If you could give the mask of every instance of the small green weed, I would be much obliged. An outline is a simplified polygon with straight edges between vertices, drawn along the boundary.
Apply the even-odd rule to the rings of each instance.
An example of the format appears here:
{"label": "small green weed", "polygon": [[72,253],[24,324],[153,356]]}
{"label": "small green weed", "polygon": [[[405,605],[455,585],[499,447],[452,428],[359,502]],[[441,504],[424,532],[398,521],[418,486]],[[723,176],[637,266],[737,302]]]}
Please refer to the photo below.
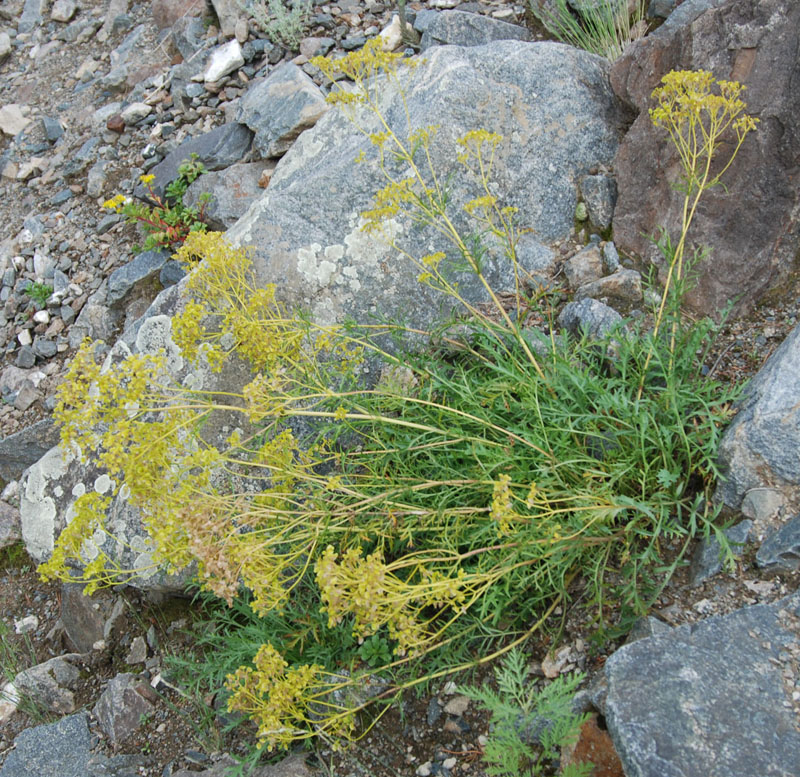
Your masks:
{"label": "small green weed", "polygon": [[284,0],[254,0],[253,2],[241,3],[241,7],[250,14],[255,22],[272,41],[280,43],[293,50],[297,50],[300,41],[303,35],[311,5],[310,0],[295,0],[291,2]]}
{"label": "small green weed", "polygon": [[161,249],[174,250],[182,245],[188,235],[194,232],[203,232],[207,229],[204,219],[205,209],[211,197],[207,194],[201,195],[199,208],[190,207],[183,205],[183,198],[190,184],[206,171],[197,154],[192,154],[190,159],[184,161],[178,168],[178,177],[166,186],[164,199],[154,192],[151,185],[155,175],[150,174],[141,176],[140,179],[147,189],[154,206],[150,206],[119,194],[103,203],[104,208],[113,210],[126,216],[128,223],[138,224],[146,235],[142,245],[133,245],[133,253]]}
{"label": "small green weed", "polygon": [[579,13],[574,11],[568,0],[529,0],[532,13],[558,40],[614,61],[619,58],[628,44],[645,35],[647,31],[646,12],[648,4],[646,0],[636,0],[632,13],[627,0],[600,0],[596,3],[587,2]]}
{"label": "small green weed", "polygon": [[0,549],[0,570],[16,569],[24,572],[29,570],[33,562],[27,552],[23,541],[12,544]]}
{"label": "small green weed", "polygon": [[33,301],[38,309],[44,308],[47,302],[54,290],[52,286],[44,283],[32,282],[24,289],[24,293]]}
{"label": "small green weed", "polygon": [[[498,690],[469,687],[458,689],[465,695],[483,705],[490,713],[491,734],[484,750],[487,774],[493,777],[540,777],[553,760],[558,759],[560,748],[574,742],[588,716],[576,714],[572,709],[572,699],[583,678],[581,674],[563,675],[539,690],[534,682],[529,680],[526,656],[520,649],[514,649],[508,653],[502,664],[494,670]],[[589,762],[565,767],[560,773],[561,777],[589,777],[593,766]]]}
{"label": "small green weed", "polygon": [[384,666],[391,662],[391,649],[389,644],[386,639],[377,635],[365,639],[359,650],[359,654],[361,658],[366,664],[372,668]]}
{"label": "small green weed", "polygon": [[[18,673],[29,667],[36,665],[38,661],[34,647],[28,634],[16,635],[4,621],[0,618],[0,685],[14,681]],[[17,691],[8,697],[8,701],[16,702],[18,710],[26,715],[37,724],[50,722],[57,717],[45,708],[37,698],[27,693]]]}

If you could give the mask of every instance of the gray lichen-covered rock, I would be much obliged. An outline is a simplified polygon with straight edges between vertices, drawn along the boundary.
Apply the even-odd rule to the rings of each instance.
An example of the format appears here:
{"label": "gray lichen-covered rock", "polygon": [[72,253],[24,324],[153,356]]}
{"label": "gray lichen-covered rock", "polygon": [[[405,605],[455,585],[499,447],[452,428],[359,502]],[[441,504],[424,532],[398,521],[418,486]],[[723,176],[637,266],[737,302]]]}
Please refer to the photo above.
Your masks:
{"label": "gray lichen-covered rock", "polygon": [[[29,554],[38,562],[46,561],[52,553],[56,539],[66,523],[73,518],[76,498],[88,492],[110,495],[114,486],[109,476],[90,463],[81,463],[74,451],[55,447],[27,471],[21,483],[20,509],[23,539]],[[114,499],[107,518],[108,533],[98,530],[91,541],[85,543],[81,553],[87,564],[102,551],[123,569],[137,570],[131,583],[148,589],[170,591],[184,588],[192,572],[188,571],[180,575],[166,575],[152,562],[153,547],[138,511],[119,493]],[[107,357],[105,367],[134,351],[153,355],[164,352],[169,368],[176,374],[185,369],[184,362],[171,338],[171,320],[165,313],[147,317],[127,334],[128,340],[118,342]],[[161,301],[166,310],[175,311],[176,287],[172,287],[163,293]],[[203,377],[197,370],[193,375],[194,385],[202,387]]]}
{"label": "gray lichen-covered rock", "polygon": [[715,497],[734,509],[739,509],[748,491],[766,487],[778,489],[789,499],[800,496],[800,407],[797,402],[800,395],[800,326],[796,326],[748,385],[739,406],[739,411],[722,438],[719,450],[719,461],[725,480],[718,488]]}
{"label": "gray lichen-covered rock", "polygon": [[[555,241],[572,233],[578,179],[594,166],[609,162],[617,147],[623,121],[621,110],[608,89],[606,61],[562,44],[501,41],[485,47],[434,47],[407,82],[407,104],[412,128],[440,126],[431,146],[432,163],[441,181],[453,175],[451,211],[458,227],[465,235],[476,228],[461,211],[466,202],[483,193],[474,179],[465,175],[457,160],[456,140],[469,131],[488,127],[506,138],[495,154],[492,178],[499,201],[518,208],[522,227],[531,228],[539,242]],[[370,204],[370,196],[384,185],[375,147],[338,111],[329,111],[312,130],[304,133],[278,166],[267,190],[227,235],[239,245],[256,245],[255,264],[261,280],[276,282],[285,302],[307,308],[318,321],[328,323],[350,317],[363,322],[378,312],[390,318],[402,317],[415,327],[429,326],[444,302],[441,294],[416,282],[420,270],[391,247],[382,236],[363,233],[361,214]],[[418,256],[442,249],[455,261],[455,251],[431,229],[421,230],[398,216],[386,222],[387,235]],[[408,130],[404,105],[395,87],[381,89],[381,106],[390,126],[403,136]],[[497,251],[487,259],[486,274],[496,288],[513,285],[513,272]],[[450,271],[448,261],[442,267],[471,301],[482,301],[483,289],[471,273]],[[377,119],[365,111],[357,116],[367,131],[378,130]],[[363,150],[367,161],[356,166],[352,162]]]}
{"label": "gray lichen-covered rock", "polygon": [[795,516],[775,532],[769,535],[763,542],[756,555],[756,562],[758,566],[768,572],[780,573],[785,572],[793,572],[800,568],[800,516]]}
{"label": "gray lichen-covered rock", "polygon": [[482,45],[501,40],[511,40],[530,41],[530,34],[527,28],[478,14],[455,10],[437,13],[426,27],[421,40],[420,47],[423,52],[432,46],[445,45],[455,45],[469,47]]}
{"label": "gray lichen-covered rock", "polygon": [[251,86],[241,100],[237,120],[246,125],[254,132],[254,146],[263,158],[280,157],[287,151],[301,132],[313,126],[328,111],[329,107],[321,90],[297,65],[286,63],[273,70],[266,79]]}
{"label": "gray lichen-covered rock", "polygon": [[605,709],[607,726],[628,777],[750,777],[759,776],[796,777],[800,754],[800,732],[797,728],[797,702],[792,701],[797,675],[796,659],[800,651],[800,593],[773,604],[748,607],[722,617],[712,617],[698,624],[688,625],[622,647],[607,660],[604,670],[609,683]]}

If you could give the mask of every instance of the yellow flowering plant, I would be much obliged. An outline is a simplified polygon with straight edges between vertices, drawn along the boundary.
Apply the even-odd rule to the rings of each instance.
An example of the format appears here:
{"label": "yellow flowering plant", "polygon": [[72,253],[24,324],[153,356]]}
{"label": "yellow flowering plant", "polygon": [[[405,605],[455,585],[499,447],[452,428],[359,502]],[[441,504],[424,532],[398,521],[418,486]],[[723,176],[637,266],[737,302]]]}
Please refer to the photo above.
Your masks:
{"label": "yellow flowering plant", "polygon": [[[395,246],[423,283],[459,302],[463,315],[434,332],[414,332],[418,350],[381,347],[386,335],[409,335],[400,323],[324,326],[281,304],[277,287],[256,285],[250,249],[231,247],[219,233],[189,232],[176,256],[192,269],[181,312],[172,319],[171,336],[187,366],[181,375],[170,374],[164,357],[136,355],[99,366],[89,345],[80,350],[62,387],[58,409],[64,444],[107,471],[114,484],[107,498],[83,498],[42,574],[99,585],[128,578],[136,570],[122,570],[104,553],[86,553],[112,532],[106,516],[109,500],[124,499],[137,509],[154,546],[153,559],[173,571],[193,567],[199,587],[228,604],[236,616],[214,609],[221,626],[208,641],[207,676],[228,688],[228,707],[255,720],[258,748],[285,747],[299,738],[356,738],[371,726],[358,712],[435,677],[493,659],[538,631],[576,585],[600,627],[606,624],[610,601],[626,613],[643,613],[661,588],[654,571],[668,542],[676,568],[696,534],[715,531],[711,493],[716,482],[716,444],[734,391],[698,376],[696,357],[712,332],[706,323],[675,329],[680,347],[671,351],[655,333],[614,331],[605,342],[571,341],[520,328],[525,312],[534,305],[544,321],[553,320],[548,299],[529,287],[516,262],[517,218],[490,186],[493,160],[504,139],[484,129],[466,132],[454,152],[474,193],[457,215],[428,153],[438,129],[430,126],[399,136],[380,110],[381,76],[402,84],[402,59],[372,44],[337,61],[315,60],[327,75],[352,77],[355,87],[332,96],[357,122],[362,108],[373,111],[383,129],[367,133],[386,181],[363,218],[366,231],[386,232],[387,218],[434,227],[447,245],[418,257],[409,247]],[[456,224],[464,215],[498,246],[515,271],[515,288],[495,291],[483,275],[481,243],[463,238]],[[448,250],[485,285],[488,303],[481,307],[464,300],[453,280]],[[374,637],[392,647],[390,661],[365,667],[357,646]],[[221,389],[208,378],[224,370],[242,379]],[[647,351],[662,380],[643,382]],[[365,386],[364,372],[378,363],[382,377]],[[365,696],[376,675],[383,685]]]}
{"label": "yellow flowering plant", "polygon": [[140,181],[146,188],[151,204],[140,202],[119,193],[104,202],[102,207],[124,215],[129,223],[140,225],[145,235],[143,243],[133,247],[134,253],[159,249],[176,250],[191,232],[201,232],[206,230],[205,211],[211,196],[203,192],[197,208],[184,205],[183,198],[189,185],[205,172],[205,167],[197,158],[197,154],[192,154],[191,158],[183,162],[178,169],[178,177],[167,185],[163,199],[152,187],[155,176],[151,174],[140,175]]}
{"label": "yellow flowering plant", "polygon": [[[658,333],[669,307],[685,288],[687,264],[685,253],[689,231],[702,195],[707,191],[722,184],[721,179],[736,157],[747,135],[756,129],[759,120],[745,113],[746,106],[741,97],[745,87],[737,82],[715,79],[711,71],[670,71],[662,79],[662,84],[653,91],[652,97],[656,104],[648,111],[654,126],[667,132],[672,146],[677,152],[682,171],[681,180],[674,185],[684,196],[681,212],[681,229],[678,241],[674,246],[665,232],[658,244],[669,265],[660,303],[655,316],[654,337]],[[736,141],[725,150],[724,158],[720,159],[723,135],[732,133]],[[675,353],[677,323],[673,317],[670,350]],[[698,250],[688,262],[689,268],[703,257]],[[652,351],[647,356],[642,378],[644,382]]]}

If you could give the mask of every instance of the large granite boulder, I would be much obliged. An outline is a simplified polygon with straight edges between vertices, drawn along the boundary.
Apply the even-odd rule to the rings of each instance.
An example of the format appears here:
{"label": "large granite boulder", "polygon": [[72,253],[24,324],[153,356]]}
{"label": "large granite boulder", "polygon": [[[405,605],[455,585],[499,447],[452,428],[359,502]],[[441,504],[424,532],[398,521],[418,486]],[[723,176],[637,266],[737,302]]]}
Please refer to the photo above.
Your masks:
{"label": "large granite boulder", "polygon": [[[517,207],[521,227],[530,228],[541,243],[559,240],[572,232],[580,179],[592,168],[610,163],[624,128],[625,114],[609,89],[607,77],[608,64],[603,59],[560,44],[500,41],[483,47],[433,47],[408,82],[406,104],[392,84],[380,90],[381,107],[389,125],[401,138],[409,134],[405,105],[412,129],[434,125],[439,126],[431,148],[432,163],[440,182],[451,178],[452,217],[463,235],[476,229],[463,213],[463,204],[483,193],[475,179],[465,174],[457,159],[456,140],[470,130],[488,128],[505,138],[497,150],[492,171],[493,191],[502,203]],[[339,111],[330,111],[309,131],[303,133],[278,166],[265,193],[227,234],[234,243],[256,245],[255,262],[262,281],[277,283],[285,302],[308,309],[317,320],[328,323],[349,318],[365,322],[376,314],[405,319],[411,326],[426,327],[442,312],[442,294],[416,282],[420,269],[379,236],[363,233],[361,214],[370,204],[370,196],[385,185],[375,146]],[[432,229],[419,229],[400,217],[386,223],[386,231],[415,257],[441,249],[455,259],[453,249]],[[485,273],[496,288],[513,288],[513,272],[498,252],[488,257]],[[468,299],[482,302],[482,286],[471,273],[454,271],[450,264],[451,276]],[[364,110],[356,116],[366,133],[380,130],[376,117]],[[353,164],[362,151],[367,161]]]}
{"label": "large granite boulder", "polygon": [[32,727],[21,732],[14,740],[15,747],[10,751],[0,771],[1,777],[86,777],[89,773],[88,763],[91,757],[92,737],[88,727],[88,716],[84,711],[60,719],[54,723]]}
{"label": "large granite boulder", "polygon": [[[649,239],[664,224],[674,239],[679,235],[683,194],[671,187],[678,180],[681,166],[663,130],[654,129],[648,114],[651,93],[666,73],[674,69],[708,69],[719,79],[737,80],[748,87],[744,95],[749,113],[759,118],[758,131],[747,138],[721,186],[706,193],[692,225],[689,243],[712,248],[712,254],[699,268],[699,283],[688,301],[700,314],[719,312],[730,299],[744,312],[769,290],[778,289],[800,268],[800,218],[800,189],[797,184],[800,167],[800,133],[797,118],[800,113],[800,59],[796,56],[800,42],[800,3],[788,0],[686,0],[655,33],[630,46],[610,71],[614,91],[640,113],[620,148],[615,164],[619,193],[613,224],[615,242],[622,251],[657,260],[657,250]],[[722,158],[731,148],[726,142],[719,151]]]}
{"label": "large granite boulder", "polygon": [[797,663],[800,658],[800,593],[772,604],[747,607],[722,617],[714,617],[620,647],[604,664],[608,687],[605,709],[606,723],[628,777],[767,777],[796,777],[800,760],[800,732],[797,726]]}
{"label": "large granite boulder", "polygon": [[725,479],[717,489],[716,498],[732,508],[739,509],[749,492],[765,489],[774,489],[782,493],[784,500],[792,501],[800,497],[800,343],[800,326],[796,326],[748,385],[739,404],[739,411],[721,439],[718,457]]}
{"label": "large granite boulder", "polygon": [[427,25],[421,40],[420,49],[424,51],[433,46],[444,45],[475,46],[482,45],[501,40],[516,40],[529,41],[531,36],[527,28],[478,14],[455,10],[436,13],[431,23]]}

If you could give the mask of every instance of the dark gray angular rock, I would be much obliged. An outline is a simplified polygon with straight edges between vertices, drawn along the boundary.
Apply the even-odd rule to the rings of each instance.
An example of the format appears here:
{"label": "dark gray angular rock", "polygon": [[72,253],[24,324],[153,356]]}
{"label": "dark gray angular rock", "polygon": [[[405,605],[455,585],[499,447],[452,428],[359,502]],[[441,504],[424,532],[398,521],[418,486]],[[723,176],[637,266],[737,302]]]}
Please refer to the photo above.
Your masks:
{"label": "dark gray angular rock", "polygon": [[789,652],[797,649],[800,608],[800,593],[772,604],[747,607],[722,617],[715,617],[622,647],[606,661],[605,672],[609,684],[605,712],[608,729],[628,777],[753,777],[757,775],[796,777],[800,754],[800,738],[784,679],[784,671],[790,669]]}
{"label": "dark gray angular rock", "polygon": [[672,627],[659,619],[652,616],[639,618],[634,624],[627,636],[626,644],[628,644],[660,634],[668,633]]}
{"label": "dark gray angular rock", "polygon": [[424,51],[432,46],[445,45],[455,45],[469,47],[482,45],[501,40],[509,40],[530,41],[530,33],[526,28],[478,14],[452,10],[436,14],[425,26],[420,45],[421,50]]}
{"label": "dark gray angular rock", "polygon": [[628,777],[755,777],[796,777],[800,754],[800,736],[784,680],[784,670],[791,670],[790,652],[797,649],[800,608],[800,593],[775,603],[744,608],[723,617],[712,617],[700,623],[678,627],[668,633],[635,642],[616,651],[604,664],[608,685],[605,713],[608,729]]}
{"label": "dark gray angular rock", "polygon": [[251,204],[263,194],[264,189],[258,185],[264,171],[274,170],[275,162],[260,162],[237,164],[223,170],[202,175],[189,187],[184,198],[184,204],[199,208],[201,195],[207,193],[212,197],[205,208],[205,220],[211,229],[223,231],[232,226],[246,211]]}
{"label": "dark gray angular rock", "polygon": [[9,752],[0,771],[0,777],[87,777],[92,739],[88,726],[88,716],[84,711],[61,719],[57,722],[26,729],[14,739],[14,749]]}
{"label": "dark gray angular rock", "polygon": [[354,35],[344,38],[341,42],[342,49],[346,51],[353,51],[362,48],[366,43],[366,37],[362,35]]}
{"label": "dark gray angular rock", "polygon": [[800,393],[800,326],[796,326],[747,386],[739,405],[739,411],[724,434],[719,447],[718,460],[725,479],[716,491],[715,498],[734,509],[739,509],[745,496],[751,489],[769,487],[781,490],[788,499],[800,494],[800,409],[797,404]]}
{"label": "dark gray angular rock", "polygon": [[28,426],[0,440],[0,479],[7,481],[17,480],[28,467],[35,463],[51,448],[59,442],[59,432],[51,418],[46,418]]}
{"label": "dark gray angular rock", "polygon": [[61,293],[66,294],[69,284],[69,277],[64,272],[57,268],[53,272],[53,289],[54,293]]}
{"label": "dark gray angular rock", "polygon": [[117,306],[124,302],[134,291],[156,280],[170,255],[165,251],[145,251],[135,256],[131,261],[114,271],[108,279],[107,298],[107,304],[111,307]]}
{"label": "dark gray angular rock", "polygon": [[60,139],[63,135],[64,130],[61,124],[57,119],[45,116],[42,119],[43,126],[47,140],[52,143],[54,143]]}
{"label": "dark gray angular rock", "polygon": [[111,679],[106,689],[93,709],[93,713],[97,718],[100,725],[112,744],[116,745],[142,725],[141,718],[153,710],[153,706],[137,689],[143,682],[130,673],[122,673]]}
{"label": "dark gray angular rock", "polygon": [[[220,170],[241,161],[250,149],[252,143],[253,133],[244,124],[231,123],[223,125],[203,134],[187,139],[149,172],[156,177],[150,184],[154,193],[163,199],[166,186],[178,177],[178,167],[194,153],[198,155],[198,159],[209,171]],[[148,201],[148,193],[146,188],[141,184],[136,187],[134,194],[138,199]]]}
{"label": "dark gray angular rock", "polygon": [[165,289],[178,283],[186,274],[182,264],[176,260],[170,259],[164,265],[159,275],[159,280],[161,284]]}
{"label": "dark gray angular rock", "polygon": [[647,9],[647,16],[651,19],[666,19],[675,8],[676,6],[676,0],[650,0]]}
{"label": "dark gray angular rock", "polygon": [[756,555],[756,562],[758,566],[768,572],[780,573],[785,572],[793,572],[800,568],[800,516],[795,516],[779,529],[767,537],[762,543]]}
{"label": "dark gray angular rock", "polygon": [[583,333],[592,338],[600,338],[620,324],[623,320],[620,314],[607,305],[597,300],[591,299],[584,299],[579,301],[567,303],[557,319],[559,326],[574,335],[579,336]]}
{"label": "dark gray angular rock", "polygon": [[106,590],[100,590],[91,597],[83,595],[84,585],[64,583],[61,588],[60,607],[60,618],[64,626],[67,637],[77,650],[83,653],[91,652],[95,643],[106,638],[107,623],[115,620],[115,615],[120,608],[118,604],[119,598]]}
{"label": "dark gray angular rock", "polygon": [[53,206],[58,206],[62,205],[67,202],[75,196],[73,192],[69,189],[63,189],[58,192],[53,196],[49,200],[49,204]]}
{"label": "dark gray angular rock", "polygon": [[174,45],[184,60],[188,60],[198,51],[203,48],[205,41],[205,28],[202,19],[195,16],[182,16],[171,26],[170,35]]}
{"label": "dark gray angular rock", "polygon": [[41,359],[48,359],[53,357],[57,352],[57,344],[53,341],[38,335],[34,340],[32,347],[34,354]]}
{"label": "dark gray angular rock", "polygon": [[20,349],[14,362],[16,366],[25,369],[33,367],[36,361],[36,356],[33,350],[30,346],[22,346]]}
{"label": "dark gray angular rock", "polygon": [[[62,168],[62,174],[65,179],[70,179],[79,175],[93,162],[96,155],[96,148],[100,141],[100,137],[91,137],[81,145],[77,152],[72,155],[70,159]],[[69,196],[73,196],[72,191]],[[58,194],[53,199],[60,196]],[[64,191],[70,191],[69,189]]]}
{"label": "dark gray angular rock", "polygon": [[414,29],[421,35],[427,31],[441,12],[434,10],[423,9],[416,14],[413,24]]}
{"label": "dark gray angular rock", "polygon": [[119,214],[114,213],[103,216],[96,227],[96,233],[99,235],[104,234],[108,231],[122,219]]}
{"label": "dark gray angular rock", "polygon": [[100,301],[105,301],[106,290],[102,285],[99,290],[89,297],[73,325],[69,330],[68,339],[71,348],[77,348],[85,338],[108,341],[112,336],[120,316],[120,311],[113,311]]}
{"label": "dark gray angular rock", "polygon": [[609,273],[615,273],[620,267],[620,258],[616,247],[613,242],[609,241],[602,248],[603,261],[604,269]]}
{"label": "dark gray angular rock", "polygon": [[580,190],[587,208],[589,219],[592,225],[601,231],[607,230],[611,225],[617,198],[617,191],[616,182],[612,175],[591,175],[582,177],[580,181]]}
{"label": "dark gray angular rock", "polygon": [[264,80],[251,86],[242,98],[236,119],[255,132],[253,145],[263,158],[279,157],[287,151],[301,132],[313,126],[328,111],[329,107],[321,90],[297,65],[286,63],[277,68]]}
{"label": "dark gray angular rock", "polygon": [[[690,585],[698,585],[721,571],[723,562],[721,545],[713,534],[708,538],[703,540],[697,547],[693,555],[689,573]],[[727,529],[724,533],[731,546],[731,550],[735,557],[741,555],[742,545],[748,541],[754,523],[749,520],[742,520],[737,524]]]}

